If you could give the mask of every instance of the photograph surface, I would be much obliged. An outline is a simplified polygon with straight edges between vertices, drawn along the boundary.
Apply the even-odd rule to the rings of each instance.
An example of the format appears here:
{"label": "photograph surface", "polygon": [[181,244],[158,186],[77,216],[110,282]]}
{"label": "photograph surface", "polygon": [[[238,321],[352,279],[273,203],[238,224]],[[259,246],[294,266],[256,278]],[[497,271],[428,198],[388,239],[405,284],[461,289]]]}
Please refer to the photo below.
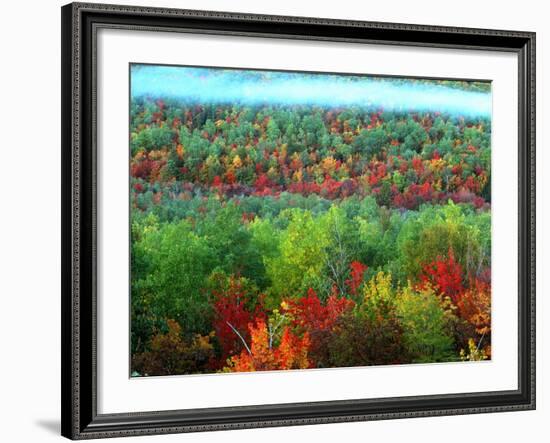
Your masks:
{"label": "photograph surface", "polygon": [[182,66],[130,64],[129,140],[131,261],[130,278],[130,372],[132,377],[474,361],[491,360],[491,82],[483,81]]}

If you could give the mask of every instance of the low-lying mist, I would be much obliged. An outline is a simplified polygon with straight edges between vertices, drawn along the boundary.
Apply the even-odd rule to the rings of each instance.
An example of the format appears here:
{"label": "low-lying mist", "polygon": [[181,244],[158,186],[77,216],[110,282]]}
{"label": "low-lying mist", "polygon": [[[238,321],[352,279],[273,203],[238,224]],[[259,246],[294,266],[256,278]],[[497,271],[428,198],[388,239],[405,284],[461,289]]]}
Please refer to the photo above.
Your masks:
{"label": "low-lying mist", "polygon": [[430,81],[418,81],[402,78],[286,72],[145,65],[134,64],[131,68],[131,97],[175,98],[202,103],[233,103],[247,105],[271,104],[276,105],[316,105],[328,107],[354,106],[383,108],[388,111],[426,111],[468,116],[490,116],[492,101],[490,92],[481,92],[448,85],[436,80]]}

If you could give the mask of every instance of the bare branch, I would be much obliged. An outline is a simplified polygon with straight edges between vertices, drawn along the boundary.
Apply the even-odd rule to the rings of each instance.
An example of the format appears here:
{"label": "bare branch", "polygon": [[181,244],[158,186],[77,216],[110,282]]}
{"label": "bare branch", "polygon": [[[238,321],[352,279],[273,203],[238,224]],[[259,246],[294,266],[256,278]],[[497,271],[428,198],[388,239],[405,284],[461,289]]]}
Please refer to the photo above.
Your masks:
{"label": "bare branch", "polygon": [[484,331],[480,339],[476,348],[476,352],[478,352],[480,348],[480,347],[485,335],[485,331]]}
{"label": "bare branch", "polygon": [[275,334],[277,330],[284,320],[285,319],[285,315],[282,315],[277,324],[272,328],[271,324],[269,324],[269,349],[273,348],[272,347],[273,339]]}
{"label": "bare branch", "polygon": [[242,336],[238,331],[232,324],[227,321],[226,322],[226,323],[233,331],[239,337],[243,344],[250,356],[252,353],[249,347],[246,342]]}

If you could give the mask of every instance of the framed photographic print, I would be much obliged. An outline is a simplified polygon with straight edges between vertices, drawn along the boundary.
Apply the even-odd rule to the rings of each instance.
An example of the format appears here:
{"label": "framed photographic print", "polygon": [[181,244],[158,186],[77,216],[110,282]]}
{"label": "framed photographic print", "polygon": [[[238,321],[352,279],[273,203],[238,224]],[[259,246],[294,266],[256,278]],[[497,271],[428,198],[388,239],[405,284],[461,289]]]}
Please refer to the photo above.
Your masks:
{"label": "framed photographic print", "polygon": [[535,34],[526,32],[473,29],[75,3],[62,7],[62,435],[75,439],[535,409]]}

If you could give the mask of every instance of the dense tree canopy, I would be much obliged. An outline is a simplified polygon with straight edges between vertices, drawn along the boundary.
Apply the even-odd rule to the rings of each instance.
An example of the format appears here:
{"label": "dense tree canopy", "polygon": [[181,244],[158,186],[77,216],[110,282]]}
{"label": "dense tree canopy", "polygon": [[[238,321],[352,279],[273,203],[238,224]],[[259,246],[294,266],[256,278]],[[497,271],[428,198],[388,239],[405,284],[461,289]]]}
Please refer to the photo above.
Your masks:
{"label": "dense tree canopy", "polygon": [[133,375],[161,375],[197,372],[242,371],[490,359],[491,172],[490,119],[421,112],[396,112],[356,107],[338,109],[308,106],[195,105],[173,99],[162,100],[143,97],[132,99],[130,137],[132,266],[131,275],[131,342]]}

